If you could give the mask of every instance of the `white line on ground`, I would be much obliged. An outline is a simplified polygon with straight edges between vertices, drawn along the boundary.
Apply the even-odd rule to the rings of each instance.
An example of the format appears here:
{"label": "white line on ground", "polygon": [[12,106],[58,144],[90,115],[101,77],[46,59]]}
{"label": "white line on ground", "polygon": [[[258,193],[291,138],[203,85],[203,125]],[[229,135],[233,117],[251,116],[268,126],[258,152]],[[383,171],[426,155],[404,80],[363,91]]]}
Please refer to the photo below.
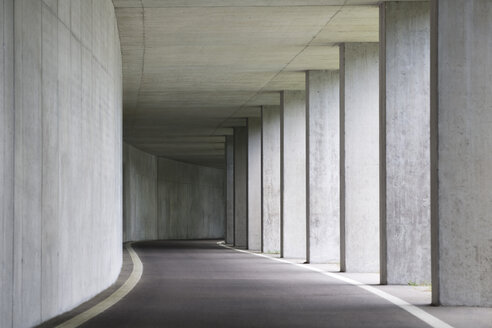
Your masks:
{"label": "white line on ground", "polygon": [[126,282],[117,290],[112,294],[102,301],[86,311],[59,325],[55,328],[75,328],[103,312],[118,302],[132,290],[139,281],[143,272],[143,266],[141,261],[129,242],[126,246],[126,247],[131,257],[133,264],[133,270]]}
{"label": "white line on ground", "polygon": [[413,315],[414,316],[423,321],[433,328],[454,328],[454,327],[423,310],[399,298],[374,287],[364,284],[360,282],[343,276],[343,275],[331,272],[327,272],[317,268],[308,265],[289,262],[289,261],[278,258],[271,257],[263,254],[234,248],[224,244],[224,242],[218,242],[217,244],[223,247],[243,253],[249,254],[292,265],[305,269],[310,270],[347,283],[357,286],[390,302]]}

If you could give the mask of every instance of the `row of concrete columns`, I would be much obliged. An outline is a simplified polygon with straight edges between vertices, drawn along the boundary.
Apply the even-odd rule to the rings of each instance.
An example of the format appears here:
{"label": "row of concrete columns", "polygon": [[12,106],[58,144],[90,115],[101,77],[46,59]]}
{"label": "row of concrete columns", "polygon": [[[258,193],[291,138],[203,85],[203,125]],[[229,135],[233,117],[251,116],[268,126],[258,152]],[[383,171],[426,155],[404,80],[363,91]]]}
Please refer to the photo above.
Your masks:
{"label": "row of concrete columns", "polygon": [[306,90],[280,92],[280,106],[263,106],[261,119],[249,119],[248,128],[236,128],[234,136],[227,139],[228,201],[228,243],[266,253],[279,253],[282,257],[303,259],[310,263],[340,263],[341,272],[380,272],[382,284],[432,283],[434,304],[491,306],[492,302],[492,189],[490,185],[492,174],[492,133],[490,127],[492,93],[489,83],[492,79],[492,1],[440,1],[428,2],[387,2],[380,5],[380,43],[348,43],[340,45],[340,68],[336,71],[306,71]]}

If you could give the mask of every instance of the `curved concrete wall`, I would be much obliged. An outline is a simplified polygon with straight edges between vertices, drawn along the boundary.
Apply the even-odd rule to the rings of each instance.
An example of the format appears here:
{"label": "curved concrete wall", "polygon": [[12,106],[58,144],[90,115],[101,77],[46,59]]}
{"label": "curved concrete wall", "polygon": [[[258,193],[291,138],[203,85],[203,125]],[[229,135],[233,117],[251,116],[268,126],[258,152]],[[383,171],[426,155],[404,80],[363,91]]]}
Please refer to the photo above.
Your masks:
{"label": "curved concrete wall", "polygon": [[219,239],[225,237],[225,194],[224,190],[225,174],[224,170],[189,164],[154,156],[124,143],[124,235],[125,241],[164,239]]}
{"label": "curved concrete wall", "polygon": [[14,61],[13,40],[14,35],[13,31],[13,0],[0,0],[0,44],[4,45],[0,49],[0,327],[11,327],[12,323],[13,266],[13,236],[14,214],[14,178],[14,90],[13,85],[14,75],[13,65]]}
{"label": "curved concrete wall", "polygon": [[123,232],[124,241],[151,240],[158,239],[157,226],[157,157],[139,150],[134,147],[124,143],[123,148],[123,189],[124,193],[123,202],[123,215],[124,219]]}
{"label": "curved concrete wall", "polygon": [[[1,230],[1,280],[0,327],[25,327],[32,326],[68,310],[93,296],[112,284],[118,276],[122,263],[121,212],[122,190],[121,181],[121,55],[113,5],[110,0],[44,1],[20,0],[1,0],[2,33],[7,45],[2,51],[2,70],[1,133],[0,198],[2,203]],[[15,97],[15,108],[12,102],[11,95]],[[12,46],[16,51],[13,59]]]}

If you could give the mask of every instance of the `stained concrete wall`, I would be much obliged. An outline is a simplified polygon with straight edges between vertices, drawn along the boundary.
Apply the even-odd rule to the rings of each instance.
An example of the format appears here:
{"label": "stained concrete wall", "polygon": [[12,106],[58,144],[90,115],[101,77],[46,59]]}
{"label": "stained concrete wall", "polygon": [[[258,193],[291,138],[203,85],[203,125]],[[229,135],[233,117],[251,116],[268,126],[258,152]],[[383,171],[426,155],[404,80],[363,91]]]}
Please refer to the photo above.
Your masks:
{"label": "stained concrete wall", "polygon": [[248,248],[248,190],[247,192],[248,184],[248,127],[239,127],[234,129],[234,245],[243,248]]}
{"label": "stained concrete wall", "polygon": [[343,136],[344,172],[341,177],[344,185],[344,214],[342,218],[343,226],[341,268],[346,271],[353,272],[379,272],[379,87],[379,49],[377,43],[348,43],[340,46],[340,69],[341,81],[340,85],[341,109],[343,116]]}
{"label": "stained concrete wall", "polygon": [[123,152],[123,191],[124,189],[123,212],[124,221],[123,230],[123,237],[125,241],[148,240],[158,239],[158,223],[157,216],[158,212],[157,199],[157,157],[142,151],[134,147],[124,143]]}
{"label": "stained concrete wall", "polygon": [[492,119],[492,94],[490,84],[492,77],[492,2],[487,0],[460,0],[444,1],[433,1],[431,32],[432,37],[431,56],[431,124],[432,130],[431,143],[432,191],[431,202],[432,206],[433,302],[448,305],[492,306],[492,190],[490,182],[492,178],[492,132],[490,123]]}
{"label": "stained concrete wall", "polygon": [[340,128],[339,71],[307,71],[306,76],[306,106],[307,178],[307,261],[311,263],[322,263],[339,262],[340,258],[340,143]]}
{"label": "stained concrete wall", "polygon": [[262,251],[266,253],[280,253],[280,233],[281,229],[280,224],[280,106],[262,106],[262,134],[261,138],[262,156],[262,238]]}
{"label": "stained concrete wall", "polygon": [[14,223],[14,124],[14,33],[13,11],[14,5],[13,0],[1,0],[0,5],[0,44],[4,45],[0,49],[0,292],[0,327],[12,327],[13,285],[13,245]]}
{"label": "stained concrete wall", "polygon": [[234,244],[234,136],[230,135],[226,137],[226,235],[225,239],[227,244]]}
{"label": "stained concrete wall", "polygon": [[261,195],[261,118],[249,118],[248,121],[248,249],[260,251],[261,249],[262,230],[261,215],[261,204],[262,200]]}
{"label": "stained concrete wall", "polygon": [[380,84],[382,125],[381,198],[382,203],[381,220],[381,282],[390,284],[427,283],[431,282],[430,241],[430,130],[429,124],[430,114],[430,2],[386,2],[381,5],[381,37],[380,41],[381,75]]}
{"label": "stained concrete wall", "polygon": [[281,95],[281,200],[281,256],[291,258],[306,258],[306,114],[305,91],[283,91]]}
{"label": "stained concrete wall", "polygon": [[[119,274],[122,259],[121,130],[121,58],[118,33],[112,1],[57,1],[2,0],[0,7],[1,24],[3,41],[1,67],[1,158],[0,175],[2,226],[0,327],[26,327],[35,325],[69,309],[88,299],[113,283]],[[15,77],[13,71],[13,45],[15,49]],[[15,99],[15,120],[12,99],[13,94]]]}
{"label": "stained concrete wall", "polygon": [[128,144],[124,144],[124,225],[124,241],[130,241],[164,239],[220,239],[225,237],[225,216],[224,171],[219,169],[205,167],[157,157],[140,150]]}

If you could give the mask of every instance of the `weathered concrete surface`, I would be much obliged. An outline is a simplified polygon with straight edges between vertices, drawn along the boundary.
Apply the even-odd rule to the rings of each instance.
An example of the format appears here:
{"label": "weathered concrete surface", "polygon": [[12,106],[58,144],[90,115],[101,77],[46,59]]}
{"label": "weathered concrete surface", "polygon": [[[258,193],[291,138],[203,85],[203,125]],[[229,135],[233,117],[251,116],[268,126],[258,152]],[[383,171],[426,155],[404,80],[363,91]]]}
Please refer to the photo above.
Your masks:
{"label": "weathered concrete surface", "polygon": [[157,157],[137,149],[134,147],[124,143],[123,154],[123,193],[124,197],[123,204],[123,241],[152,240],[158,239],[158,229],[157,180]]}
{"label": "weathered concrete surface", "polygon": [[248,186],[247,182],[248,168],[248,127],[240,127],[238,128],[234,128],[234,207],[234,246],[244,248],[248,248],[248,195],[247,190]]}
{"label": "weathered concrete surface", "polygon": [[340,258],[340,140],[340,128],[339,71],[307,71],[306,76],[306,107],[307,175],[307,261],[311,263],[322,263],[339,262]]}
{"label": "weathered concrete surface", "polygon": [[260,251],[261,247],[262,232],[261,211],[262,201],[261,192],[261,118],[249,118],[248,121],[248,249]]}
{"label": "weathered concrete surface", "polygon": [[382,135],[381,182],[381,271],[381,282],[390,284],[427,283],[431,282],[430,237],[430,132],[429,124],[430,114],[430,7],[429,2],[386,2],[381,5],[381,29],[380,54],[381,76],[380,83],[382,123],[380,127]]}
{"label": "weathered concrete surface", "polygon": [[13,20],[14,6],[13,0],[1,0],[0,5],[0,44],[4,45],[0,49],[0,292],[0,327],[12,327],[13,268],[13,246],[14,224],[14,50],[14,24]]}
{"label": "weathered concrete surface", "polygon": [[262,135],[261,139],[262,147],[262,225],[262,251],[266,253],[280,253],[280,230],[281,232],[280,219],[280,106],[262,106]]}
{"label": "weathered concrete surface", "polygon": [[281,256],[291,258],[306,258],[306,112],[305,91],[283,91],[281,95],[281,214],[281,242]]}
{"label": "weathered concrete surface", "polygon": [[163,158],[158,158],[158,219],[157,223],[159,239],[217,239],[224,238],[225,232],[224,170],[184,163]]}
{"label": "weathered concrete surface", "polygon": [[348,272],[379,272],[379,266],[379,104],[378,43],[348,43],[340,46],[340,71],[341,79],[340,88],[342,101],[341,110],[344,116],[344,143],[342,153],[344,153],[344,173],[345,201],[344,205],[345,215],[341,218],[345,234],[342,235],[342,246],[341,269]]}
{"label": "weathered concrete surface", "polygon": [[[18,1],[2,1],[0,5],[2,53],[0,138],[1,152],[0,178],[1,220],[1,266],[0,327],[29,327],[68,310],[108,287],[118,277],[122,259],[122,197],[121,172],[122,150],[121,56],[114,9],[111,1]],[[13,68],[13,44],[15,48],[15,78]],[[15,99],[15,124],[13,113],[12,94]]]}
{"label": "weathered concrete surface", "polygon": [[492,119],[492,93],[490,87],[492,76],[492,2],[485,0],[466,1],[462,0],[434,1],[432,14],[431,79],[431,179],[433,278],[433,302],[448,305],[492,306],[492,190],[490,186],[492,179],[492,154],[491,150],[492,134],[490,123]]}
{"label": "weathered concrete surface", "polygon": [[231,134],[231,136],[226,136],[226,235],[225,239],[227,244],[234,244],[234,138]]}

